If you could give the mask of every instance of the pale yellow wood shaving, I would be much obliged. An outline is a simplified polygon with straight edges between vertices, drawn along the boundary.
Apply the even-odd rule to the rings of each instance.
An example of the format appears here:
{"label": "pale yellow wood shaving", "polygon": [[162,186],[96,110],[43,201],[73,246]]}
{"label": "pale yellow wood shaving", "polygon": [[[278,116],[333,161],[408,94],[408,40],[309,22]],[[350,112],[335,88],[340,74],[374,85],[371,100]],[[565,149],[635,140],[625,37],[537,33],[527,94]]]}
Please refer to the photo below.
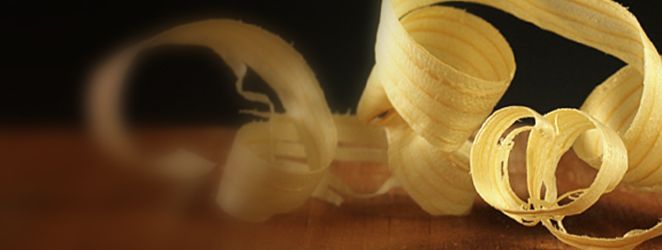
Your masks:
{"label": "pale yellow wood shaving", "polygon": [[[222,208],[233,215],[246,220],[259,221],[278,213],[288,212],[298,207],[312,195],[338,204],[342,199],[332,188],[332,183],[325,182],[329,165],[336,156],[340,160],[384,162],[386,157],[386,140],[381,129],[365,126],[350,117],[331,114],[318,83],[305,61],[290,45],[278,37],[255,26],[228,20],[209,20],[176,27],[118,53],[100,66],[93,76],[90,92],[90,119],[92,126],[103,145],[120,158],[153,166],[155,171],[179,178],[192,178],[209,172],[213,164],[192,153],[178,153],[174,156],[147,157],[134,148],[124,130],[119,104],[125,72],[138,52],[146,48],[164,44],[177,44],[196,45],[208,47],[221,56],[237,76],[236,89],[245,99],[268,105],[268,112],[248,112],[271,119],[263,123],[250,123],[239,130],[226,166],[219,194],[219,202]],[[249,67],[275,90],[286,112],[282,114],[276,114],[272,103],[266,95],[243,90],[243,78]],[[391,181],[386,186],[394,186]]]}
{"label": "pale yellow wood shaving", "polygon": [[[361,120],[385,126],[389,140],[389,164],[395,176],[419,205],[431,214],[457,214],[470,208],[469,195],[456,192],[438,172],[450,177],[449,161],[429,163],[431,158],[439,161],[445,155],[454,155],[482,123],[482,128],[471,146],[470,171],[476,191],[485,201],[522,224],[531,226],[541,222],[560,240],[576,247],[592,249],[614,249],[631,248],[652,237],[662,234],[662,226],[658,225],[649,230],[634,230],[620,238],[594,238],[569,234],[563,227],[562,217],[582,213],[596,202],[601,195],[614,189],[621,181],[643,189],[658,189],[662,183],[662,120],[662,65],[658,53],[633,15],[617,3],[606,0],[523,0],[519,1],[477,0],[462,1],[483,4],[502,10],[542,28],[612,55],[624,61],[627,65],[594,90],[580,110],[560,109],[543,116],[523,107],[511,107],[499,111],[483,122],[507,87],[514,74],[515,66],[511,49],[495,28],[475,16],[448,7],[432,6],[437,3],[454,2],[442,0],[383,0],[376,49],[376,63],[358,107],[358,116]],[[557,161],[573,144],[578,155],[599,171],[591,187],[558,195],[555,173]],[[527,185],[530,197],[527,201],[520,200],[510,187],[507,165],[513,138],[518,134],[531,130],[527,152]],[[518,128],[501,137],[520,118],[534,118],[537,125]],[[559,205],[559,200],[572,198],[569,204]],[[434,176],[435,182],[430,182],[428,176]],[[437,151],[430,157],[431,148]]]}
{"label": "pale yellow wood shaving", "polygon": [[[132,146],[122,127],[119,103],[123,77],[127,67],[141,49],[162,44],[191,44],[209,47],[221,56],[237,76],[236,89],[245,99],[267,105],[269,111],[249,111],[269,120],[247,124],[239,130],[231,151],[221,184],[218,200],[225,211],[240,218],[256,221],[296,209],[311,196],[339,205],[345,197],[367,198],[382,194],[400,184],[426,212],[435,215],[463,215],[470,211],[476,192],[489,204],[523,225],[531,226],[541,223],[559,240],[576,247],[590,249],[628,249],[662,233],[662,223],[648,230],[635,229],[619,238],[597,238],[570,234],[563,226],[563,217],[582,213],[622,182],[642,189],[661,190],[662,184],[662,62],[657,51],[633,15],[617,3],[607,0],[466,0],[500,9],[534,25],[617,57],[627,64],[593,91],[580,110],[558,109],[543,116],[526,107],[507,107],[488,117],[514,77],[516,65],[511,48],[498,31],[483,19],[458,9],[433,5],[451,0],[383,0],[375,50],[376,62],[358,106],[357,117],[332,115],[317,81],[301,56],[288,44],[276,36],[251,25],[225,20],[205,21],[177,27],[125,50],[113,57],[95,74],[91,91],[91,121],[103,144],[123,158],[150,163],[175,176],[198,176],[208,171],[214,164],[187,152],[159,159],[145,159]],[[375,193],[356,193],[338,177],[327,173],[332,160],[387,163],[393,174]],[[571,148],[599,172],[589,187],[559,194],[555,174],[559,158]],[[529,131],[526,155],[528,200],[521,200],[511,188],[508,173],[508,159],[515,135]],[[243,78],[250,67],[274,89],[286,111],[278,115],[271,100],[266,95],[243,90]],[[532,117],[536,124],[509,130],[516,121]],[[362,124],[358,121],[380,125],[383,129]],[[561,205],[564,198],[572,201]]]}
{"label": "pale yellow wood shaving", "polygon": [[434,215],[461,215],[469,212],[475,196],[468,170],[468,140],[489,114],[507,88],[514,74],[515,66],[513,55],[508,44],[495,28],[478,17],[457,9],[439,6],[416,9],[398,10],[395,2],[384,0],[376,44],[376,63],[358,107],[358,117],[366,122],[379,119],[378,123],[385,126],[389,140],[389,165],[395,177],[418,204],[426,211]]}

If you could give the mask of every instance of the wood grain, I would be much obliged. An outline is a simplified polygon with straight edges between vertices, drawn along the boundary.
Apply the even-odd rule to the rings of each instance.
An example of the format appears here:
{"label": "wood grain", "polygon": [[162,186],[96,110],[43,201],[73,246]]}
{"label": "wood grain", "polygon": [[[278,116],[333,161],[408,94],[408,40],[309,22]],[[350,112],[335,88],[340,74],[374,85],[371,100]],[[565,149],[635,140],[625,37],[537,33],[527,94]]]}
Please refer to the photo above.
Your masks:
{"label": "wood grain", "polygon": [[[395,190],[383,196],[365,200],[349,200],[339,207],[311,199],[303,207],[291,213],[277,216],[264,223],[254,224],[241,223],[223,214],[212,200],[222,168],[192,183],[181,183],[156,177],[136,170],[136,166],[121,166],[108,159],[83,132],[72,129],[4,129],[0,130],[0,154],[2,161],[0,171],[0,249],[569,249],[540,226],[529,228],[518,224],[478,199],[470,215],[462,217],[433,217],[425,213],[401,190]],[[572,232],[597,236],[617,236],[633,228],[645,228],[655,224],[662,215],[662,194],[637,192],[621,185],[616,191],[606,195],[593,207],[583,214],[566,219],[567,228]],[[222,165],[233,135],[233,129],[200,127],[196,128],[169,128],[142,130],[135,133],[146,148],[170,149],[179,146],[198,152]],[[356,189],[366,191],[374,190],[389,174],[386,167],[372,164],[337,162],[331,168]],[[588,185],[595,172],[569,152],[563,157],[558,170],[559,186],[565,189]],[[519,192],[523,191],[523,141],[521,137],[512,158],[511,175]],[[639,249],[662,249],[662,237],[643,244]]]}

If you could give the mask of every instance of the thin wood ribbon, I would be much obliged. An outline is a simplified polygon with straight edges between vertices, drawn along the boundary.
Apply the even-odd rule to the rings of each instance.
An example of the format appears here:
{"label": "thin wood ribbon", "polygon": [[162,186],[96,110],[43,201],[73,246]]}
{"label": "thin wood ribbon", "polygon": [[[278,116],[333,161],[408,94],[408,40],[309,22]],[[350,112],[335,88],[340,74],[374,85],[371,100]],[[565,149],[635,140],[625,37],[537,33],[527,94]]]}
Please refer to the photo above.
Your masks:
{"label": "thin wood ribbon", "polygon": [[[617,57],[628,64],[593,91],[580,110],[560,109],[543,116],[525,107],[509,107],[490,114],[514,77],[516,66],[512,50],[498,30],[480,18],[455,8],[432,5],[452,1],[436,0],[383,0],[375,50],[376,62],[358,106],[357,118],[332,114],[316,79],[302,57],[288,44],[278,37],[255,26],[228,20],[210,20],[177,27],[129,48],[113,57],[94,75],[90,101],[92,126],[103,144],[119,157],[151,163],[158,169],[174,169],[175,176],[196,176],[209,171],[213,164],[190,153],[162,159],[146,159],[133,147],[124,131],[119,110],[122,81],[128,67],[140,50],[162,44],[186,44],[206,46],[221,56],[237,76],[236,89],[245,99],[264,104],[266,111],[248,111],[268,121],[249,123],[239,130],[225,168],[218,199],[221,207],[232,215],[248,220],[264,220],[275,214],[293,211],[312,196],[337,204],[345,197],[369,198],[383,193],[400,184],[424,210],[433,215],[463,215],[470,211],[476,192],[489,204],[520,223],[529,226],[541,223],[561,241],[580,248],[601,249],[632,248],[648,239],[662,234],[662,223],[648,230],[633,230],[619,238],[596,238],[569,234],[562,224],[563,217],[581,213],[622,182],[642,189],[657,190],[662,187],[662,63],[658,53],[633,15],[617,3],[607,0],[466,0],[497,8],[544,29]],[[394,176],[378,190],[369,194],[357,193],[328,171],[332,160],[387,162]],[[599,171],[594,182],[587,188],[559,194],[554,173],[560,156],[573,146],[578,155]],[[530,197],[525,202],[515,195],[509,185],[507,161],[515,135],[529,131],[527,153],[527,187]],[[284,113],[275,112],[274,104],[266,95],[243,90],[243,78],[250,67],[274,89],[285,109]],[[507,131],[518,119],[533,118],[537,124]],[[358,121],[380,124],[383,129],[362,124]],[[570,203],[559,205],[563,199],[570,199]],[[183,171],[188,166],[196,171]]]}
{"label": "thin wood ribbon", "polygon": [[[267,111],[245,111],[269,120],[265,122],[252,122],[239,129],[225,167],[218,198],[219,203],[225,211],[244,220],[255,221],[264,220],[275,214],[287,212],[297,208],[312,196],[337,204],[346,196],[360,197],[380,194],[397,184],[393,181],[388,181],[375,194],[363,194],[354,192],[335,177],[329,175],[328,168],[333,160],[384,162],[386,157],[386,142],[382,129],[364,125],[348,115],[332,115],[317,81],[302,56],[287,43],[278,37],[253,25],[230,20],[208,20],[176,27],[152,38],[123,50],[102,64],[92,77],[89,100],[91,126],[102,145],[120,159],[149,166],[151,170],[171,177],[189,179],[208,173],[215,164],[191,152],[181,151],[165,156],[148,157],[132,144],[125,130],[120,110],[120,104],[126,71],[140,51],[150,47],[166,44],[199,45],[209,48],[222,57],[237,77],[236,91],[247,100],[263,104]],[[284,113],[276,113],[273,102],[264,94],[248,91],[243,88],[243,79],[250,67],[259,76],[276,92],[284,108]]]}
{"label": "thin wood ribbon", "polygon": [[[572,235],[565,230],[562,221],[563,217],[583,212],[596,202],[602,194],[612,190],[622,181],[638,188],[657,190],[662,184],[662,92],[662,64],[658,53],[633,15],[617,3],[606,0],[524,0],[520,1],[482,0],[462,1],[487,5],[504,11],[544,29],[612,55],[624,61],[627,65],[594,90],[580,110],[560,109],[543,116],[525,107],[509,107],[498,111],[484,122],[508,86],[515,69],[512,51],[494,28],[477,17],[459,10],[432,5],[452,1],[436,0],[384,0],[376,46],[376,64],[359,105],[358,116],[364,121],[377,122],[385,127],[389,138],[389,160],[395,176],[423,209],[433,214],[448,214],[470,208],[471,202],[448,204],[451,199],[469,198],[470,194],[457,194],[442,176],[453,168],[438,162],[428,163],[431,157],[424,153],[429,146],[439,151],[436,155],[458,155],[460,148],[482,124],[475,141],[471,142],[470,166],[471,178],[478,194],[488,203],[524,225],[534,225],[541,222],[558,238],[564,242],[580,248],[631,248],[647,239],[662,234],[661,224],[649,230],[634,230],[622,237],[609,239]],[[590,187],[558,195],[555,172],[559,157],[574,144],[575,152],[598,171],[598,175]],[[530,199],[521,201],[511,190],[507,173],[507,161],[514,136],[531,129],[527,152],[527,183]],[[536,125],[515,129],[502,138],[507,129],[521,118],[535,118]],[[435,176],[436,182],[426,182],[424,176]],[[558,205],[562,199],[572,199],[567,205]]]}

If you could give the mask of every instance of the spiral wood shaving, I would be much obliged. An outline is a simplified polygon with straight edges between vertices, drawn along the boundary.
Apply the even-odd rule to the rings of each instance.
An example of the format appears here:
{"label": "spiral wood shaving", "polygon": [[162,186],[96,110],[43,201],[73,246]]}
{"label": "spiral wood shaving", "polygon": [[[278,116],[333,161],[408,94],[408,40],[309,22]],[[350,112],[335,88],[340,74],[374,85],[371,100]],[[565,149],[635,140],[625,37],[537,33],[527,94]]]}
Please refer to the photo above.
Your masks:
{"label": "spiral wood shaving", "polygon": [[[580,109],[558,109],[543,116],[526,107],[506,107],[490,115],[515,75],[515,62],[512,50],[500,32],[481,18],[455,8],[433,5],[452,1],[434,0],[383,0],[375,50],[376,61],[359,104],[356,116],[332,114],[316,79],[304,60],[290,45],[274,35],[255,26],[230,20],[209,20],[177,27],[122,51],[103,64],[93,77],[90,100],[92,126],[104,145],[121,158],[150,163],[159,171],[175,176],[198,176],[208,172],[214,164],[188,152],[147,160],[132,145],[122,127],[119,105],[123,77],[130,63],[142,49],[163,44],[186,44],[206,46],[221,56],[237,76],[236,89],[245,99],[263,104],[269,110],[248,112],[269,120],[246,124],[238,131],[221,183],[218,202],[226,212],[247,220],[258,221],[296,209],[312,196],[337,204],[345,197],[367,198],[382,194],[400,184],[425,211],[433,215],[463,215],[469,213],[476,193],[489,204],[523,225],[531,226],[541,223],[560,240],[575,247],[590,249],[617,249],[632,248],[644,241],[662,234],[662,223],[647,230],[633,230],[619,238],[598,238],[568,234],[562,223],[563,217],[582,213],[622,182],[641,189],[659,190],[662,186],[662,64],[659,54],[633,15],[617,3],[607,0],[467,0],[502,10],[541,28],[617,57],[627,64],[593,91]],[[375,193],[357,193],[328,171],[332,160],[347,161],[366,161],[387,163],[393,176]],[[560,157],[571,148],[584,160],[599,171],[589,187],[562,193],[558,192],[555,173]],[[510,187],[508,159],[515,135],[529,131],[526,158],[528,200],[521,200]],[[274,112],[274,103],[265,95],[244,90],[242,81],[249,67],[274,89],[284,107],[285,113]],[[511,129],[515,122],[532,117],[536,124]]]}

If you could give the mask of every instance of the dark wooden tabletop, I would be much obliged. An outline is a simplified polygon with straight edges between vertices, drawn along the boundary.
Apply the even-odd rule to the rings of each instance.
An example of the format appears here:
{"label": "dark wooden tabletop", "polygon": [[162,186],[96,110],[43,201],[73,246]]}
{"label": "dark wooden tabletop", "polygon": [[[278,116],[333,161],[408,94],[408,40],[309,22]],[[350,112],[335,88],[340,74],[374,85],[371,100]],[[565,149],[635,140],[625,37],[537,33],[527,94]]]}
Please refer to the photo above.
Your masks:
{"label": "dark wooden tabletop", "polygon": [[[75,129],[29,129],[5,128],[0,133],[0,249],[569,249],[541,226],[527,227],[520,225],[478,199],[471,213],[462,217],[443,216],[435,217],[426,214],[401,190],[394,190],[384,196],[363,200],[350,200],[338,207],[313,199],[294,212],[277,216],[264,223],[248,224],[236,221],[219,210],[213,199],[221,169],[190,183],[182,183],[157,177],[128,166],[121,166],[108,161],[83,132]],[[646,228],[655,224],[662,215],[662,194],[637,192],[621,185],[616,191],[606,195],[593,207],[581,215],[566,218],[566,226],[571,232],[596,236],[618,236],[633,228]],[[138,140],[145,145],[158,145],[161,150],[180,145],[222,165],[234,132],[230,129],[201,127],[154,129],[138,133]],[[389,175],[387,167],[373,164],[337,162],[331,168],[357,190],[373,191]],[[566,189],[587,186],[595,172],[569,152],[563,158],[557,173],[560,187]],[[523,144],[519,143],[512,159],[511,179],[522,179],[525,175],[522,165]],[[647,242],[639,249],[662,249],[662,237]],[[523,181],[514,181],[518,190],[523,192]]]}

